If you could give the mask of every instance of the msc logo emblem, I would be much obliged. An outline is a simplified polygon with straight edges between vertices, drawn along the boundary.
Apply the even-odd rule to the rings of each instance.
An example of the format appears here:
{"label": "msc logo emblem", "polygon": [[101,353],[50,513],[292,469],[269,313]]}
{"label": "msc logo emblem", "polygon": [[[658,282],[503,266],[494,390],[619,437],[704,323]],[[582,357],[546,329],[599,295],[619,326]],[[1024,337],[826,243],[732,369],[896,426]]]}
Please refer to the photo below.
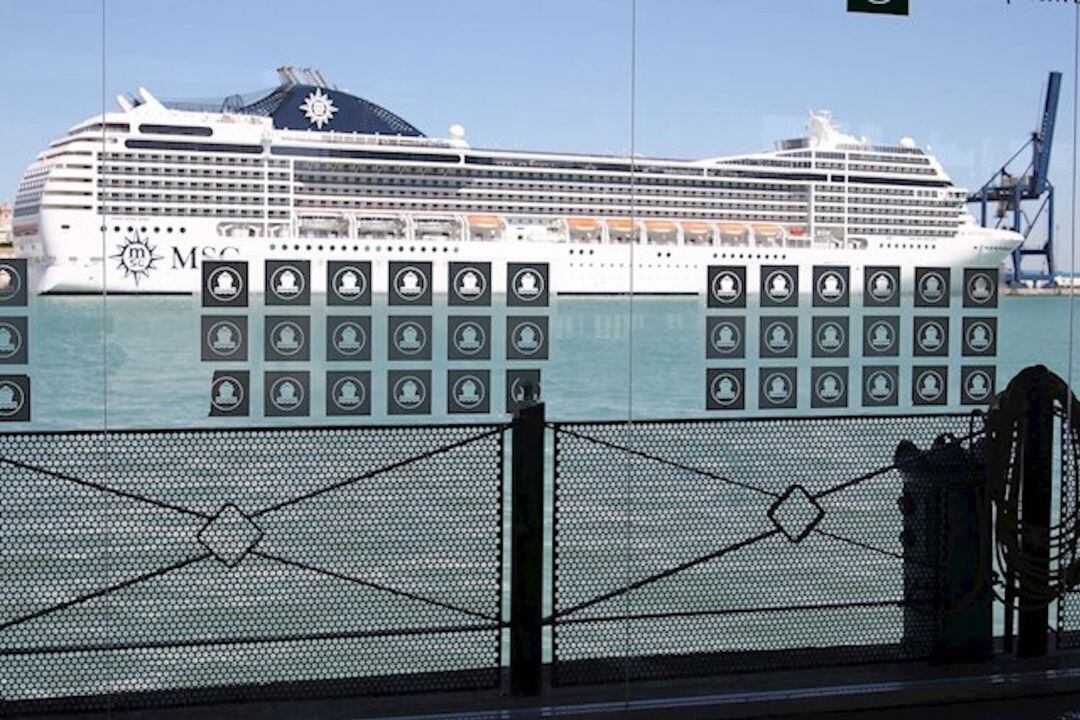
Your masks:
{"label": "msc logo emblem", "polygon": [[118,261],[117,269],[122,270],[125,278],[132,277],[137,287],[141,279],[149,277],[150,272],[156,268],[155,263],[163,258],[155,254],[156,248],[140,237],[139,233],[135,232],[133,236],[125,239],[124,243],[117,246],[118,252],[110,257]]}

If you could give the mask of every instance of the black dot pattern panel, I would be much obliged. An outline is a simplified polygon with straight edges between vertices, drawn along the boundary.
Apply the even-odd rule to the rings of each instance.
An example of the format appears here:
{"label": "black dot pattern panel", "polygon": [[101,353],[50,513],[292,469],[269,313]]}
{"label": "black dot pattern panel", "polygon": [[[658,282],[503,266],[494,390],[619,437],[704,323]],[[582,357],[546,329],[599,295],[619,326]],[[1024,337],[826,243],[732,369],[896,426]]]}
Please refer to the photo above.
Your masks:
{"label": "black dot pattern panel", "polygon": [[[970,416],[933,416],[567,424],[555,425],[553,683],[564,684],[712,674],[750,670],[927,657],[939,618],[934,609],[941,554],[904,539],[905,520],[900,499],[915,481],[935,482],[928,466],[894,454],[902,440],[916,443],[919,457],[933,459],[945,447],[959,445],[972,460],[982,452],[971,441],[982,433],[982,421]],[[909,534],[932,520],[908,517]],[[955,439],[932,451],[933,441],[947,432]]]}
{"label": "black dot pattern panel", "polygon": [[[1069,416],[1061,406],[1056,406],[1057,424],[1060,435],[1057,456],[1060,466],[1055,479],[1059,481],[1059,499],[1061,531],[1056,536],[1055,547],[1051,548],[1052,562],[1057,566],[1050,569],[1056,572],[1058,578],[1067,577],[1080,561],[1080,549],[1075,529],[1080,515],[1080,433],[1069,428]],[[1061,600],[1057,603],[1058,645],[1064,649],[1080,648],[1080,588],[1074,587],[1062,593]]]}
{"label": "black dot pattern panel", "polygon": [[439,426],[0,435],[0,573],[0,695],[14,706],[46,698],[86,706],[138,704],[176,695],[189,700],[267,698],[278,688],[282,695],[374,694],[497,686],[501,635],[503,425]]}

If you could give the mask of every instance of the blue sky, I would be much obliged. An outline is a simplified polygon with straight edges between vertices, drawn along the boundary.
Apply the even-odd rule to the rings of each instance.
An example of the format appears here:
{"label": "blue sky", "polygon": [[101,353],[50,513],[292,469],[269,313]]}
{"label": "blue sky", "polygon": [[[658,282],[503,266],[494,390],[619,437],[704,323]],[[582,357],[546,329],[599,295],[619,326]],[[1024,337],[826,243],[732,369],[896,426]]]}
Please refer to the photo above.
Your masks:
{"label": "blue sky", "polygon": [[539,2],[496,0],[308,0],[186,0],[182,3],[147,0],[0,0],[0,88],[0,197],[11,197],[26,165],[48,141],[79,120],[114,105],[114,95],[143,85],[164,98],[211,98],[273,86],[278,64],[313,65],[338,85],[389,107],[431,135],[444,135],[450,123],[463,123],[473,145],[578,151],[628,152],[631,147],[631,68],[636,69],[633,147],[638,153],[675,157],[697,157],[763,149],[780,137],[800,135],[809,108],[829,108],[849,132],[891,142],[906,134],[932,146],[960,185],[978,186],[1033,130],[1047,71],[1066,71],[1052,178],[1066,200],[1071,185],[1073,5],[1019,0],[913,0],[911,19],[846,14],[843,0],[637,0],[637,42],[631,38],[631,0],[546,0]]}

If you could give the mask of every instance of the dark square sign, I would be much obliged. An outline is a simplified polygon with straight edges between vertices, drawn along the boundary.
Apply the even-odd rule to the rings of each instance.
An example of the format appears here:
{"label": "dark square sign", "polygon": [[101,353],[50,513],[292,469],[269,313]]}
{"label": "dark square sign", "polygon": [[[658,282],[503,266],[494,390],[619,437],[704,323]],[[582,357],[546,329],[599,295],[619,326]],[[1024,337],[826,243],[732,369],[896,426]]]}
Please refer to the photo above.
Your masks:
{"label": "dark square sign", "polygon": [[428,316],[389,316],[388,321],[388,359],[392,361],[413,360],[430,360],[432,356],[432,318]]}
{"label": "dark square sign", "polygon": [[203,315],[201,319],[201,361],[246,361],[248,357],[248,317],[241,315]]}
{"label": "dark square sign", "polygon": [[26,375],[0,375],[0,422],[29,422],[31,418],[31,393],[30,378]]}
{"label": "dark square sign", "polygon": [[961,405],[985,405],[989,403],[995,392],[996,368],[991,365],[984,366],[961,366]]}
{"label": "dark square sign", "polygon": [[249,415],[250,397],[249,371],[230,370],[228,371],[215,371],[212,379],[210,393],[210,417],[245,417]]}
{"label": "dark square sign", "polygon": [[26,306],[28,298],[27,262],[25,258],[8,258],[0,260],[0,306]]}
{"label": "dark square sign", "polygon": [[863,317],[863,355],[869,357],[894,357],[899,355],[900,318],[896,316],[868,316]]}
{"label": "dark square sign", "polygon": [[706,370],[706,410],[743,410],[745,406],[745,370],[741,368],[711,368]]}
{"label": "dark square sign", "polygon": [[507,317],[506,350],[506,356],[508,360],[546,360],[548,356],[549,337],[548,326],[548,318],[544,316]]}
{"label": "dark square sign", "polygon": [[725,317],[707,316],[706,321],[706,359],[739,358],[745,358],[745,317]]}
{"label": "dark square sign", "polygon": [[867,307],[898,307],[900,303],[900,268],[896,266],[866,266],[864,272],[864,283],[863,304]]}
{"label": "dark square sign", "polygon": [[848,406],[848,369],[844,367],[813,367],[811,371],[812,390],[811,401],[811,408],[844,408]]}
{"label": "dark square sign", "polygon": [[978,269],[966,268],[964,272],[964,284],[963,307],[968,308],[996,308],[998,304],[999,272],[998,268],[988,269]]}
{"label": "dark square sign", "polygon": [[813,338],[812,357],[847,357],[849,353],[849,318],[845,316],[815,316],[812,321]]}
{"label": "dark square sign", "polygon": [[345,372],[331,371],[326,373],[326,416],[365,416],[371,414],[371,384],[369,371],[349,371]]}
{"label": "dark square sign", "polygon": [[388,372],[387,392],[388,410],[388,415],[426,415],[431,413],[431,370],[393,370]]}
{"label": "dark square sign", "polygon": [[948,307],[950,300],[950,268],[918,267],[915,270],[915,290],[914,303],[915,307]]}
{"label": "dark square sign", "polygon": [[266,316],[264,320],[265,325],[264,340],[264,358],[268,361],[306,361],[310,359],[310,316]]}
{"label": "dark square sign", "polygon": [[848,307],[850,303],[850,269],[846,267],[813,266],[813,299],[812,303],[814,307]]}
{"label": "dark square sign", "polygon": [[965,317],[962,324],[963,338],[962,355],[966,357],[971,356],[996,356],[997,342],[997,318],[989,317]]}
{"label": "dark square sign", "polygon": [[529,402],[541,400],[541,371],[537,369],[519,370],[506,370],[506,412],[511,413],[515,412]]}
{"label": "dark square sign", "polygon": [[265,372],[264,377],[264,413],[267,417],[308,416],[310,412],[310,377],[308,371],[290,371],[288,372]]}
{"label": "dark square sign", "polygon": [[328,361],[370,361],[372,353],[371,346],[371,316],[327,316],[326,321],[326,356]]}
{"label": "dark square sign", "polygon": [[448,269],[448,305],[453,306],[491,306],[491,262],[450,262]]}
{"label": "dark square sign", "polygon": [[430,306],[432,302],[432,264],[428,262],[390,262],[388,271],[389,295],[389,305],[394,306]]}
{"label": "dark square sign", "polygon": [[346,261],[327,261],[327,305],[332,306],[371,306],[371,263],[367,261],[358,262]]}
{"label": "dark square sign", "polygon": [[491,391],[489,370],[452,370],[448,371],[447,390],[447,409],[450,414],[486,414],[490,412],[490,397]]}
{"label": "dark square sign", "polygon": [[798,317],[762,316],[760,320],[760,356],[764,358],[792,358],[797,356],[798,342]]}
{"label": "dark square sign", "polygon": [[448,321],[448,359],[453,360],[490,360],[491,317],[487,316],[449,316]]}
{"label": "dark square sign", "polygon": [[910,9],[909,0],[848,0],[847,6],[848,12],[854,12],[884,14],[907,16]]}
{"label": "dark square sign", "polygon": [[707,306],[711,308],[746,308],[746,268],[741,266],[722,266],[710,265],[707,270],[707,281],[708,285]]}
{"label": "dark square sign", "polygon": [[763,410],[784,409],[794,409],[797,405],[797,369],[793,367],[761,367],[759,371],[760,382],[758,407]]}
{"label": "dark square sign", "polygon": [[949,347],[949,319],[945,317],[927,317],[915,316],[914,321],[913,354],[917,357],[926,357],[931,356],[936,357],[947,356]]}
{"label": "dark square sign", "polygon": [[762,307],[794,307],[798,305],[799,296],[798,273],[798,266],[783,266],[763,265],[761,269],[761,277],[760,300]]}
{"label": "dark square sign", "polygon": [[862,405],[866,407],[889,407],[898,405],[899,395],[899,366],[864,366],[863,371]]}
{"label": "dark square sign", "polygon": [[507,263],[507,307],[546,307],[549,303],[549,267],[547,263]]}
{"label": "dark square sign", "polygon": [[310,266],[310,261],[304,260],[266,260],[265,265],[265,300],[267,305],[282,305],[305,306],[310,304],[311,289]]}
{"label": "dark square sign", "polygon": [[25,316],[0,317],[0,364],[15,365],[24,365],[28,363],[29,341],[28,320]]}
{"label": "dark square sign", "polygon": [[914,405],[921,406],[933,405],[938,406],[947,404],[948,394],[947,382],[948,374],[948,366],[917,366],[912,368],[912,401]]}
{"label": "dark square sign", "polygon": [[241,261],[203,261],[202,266],[202,307],[248,307],[248,263]]}

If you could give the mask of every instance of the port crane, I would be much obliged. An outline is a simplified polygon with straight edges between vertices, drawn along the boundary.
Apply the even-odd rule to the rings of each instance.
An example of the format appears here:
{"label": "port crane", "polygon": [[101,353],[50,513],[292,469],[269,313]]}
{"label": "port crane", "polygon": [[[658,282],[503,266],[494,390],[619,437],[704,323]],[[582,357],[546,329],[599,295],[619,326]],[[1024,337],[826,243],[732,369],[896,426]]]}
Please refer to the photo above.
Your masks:
{"label": "port crane", "polygon": [[[1054,256],[1054,188],[1048,177],[1049,166],[1062,78],[1062,73],[1054,71],[1049,76],[1040,124],[1028,140],[979,190],[968,197],[967,203],[980,205],[980,222],[985,227],[1009,228],[1023,235],[1026,241],[1011,254],[1012,271],[1006,273],[1007,282],[1014,285],[1032,282],[1053,282],[1055,277]],[[1023,260],[1029,257],[1042,258],[1042,266],[1046,271],[1035,271],[1024,269]],[[1031,151],[1030,161],[1023,170],[1017,171],[1014,164],[1030,147]],[[991,204],[997,205],[992,211]]]}

